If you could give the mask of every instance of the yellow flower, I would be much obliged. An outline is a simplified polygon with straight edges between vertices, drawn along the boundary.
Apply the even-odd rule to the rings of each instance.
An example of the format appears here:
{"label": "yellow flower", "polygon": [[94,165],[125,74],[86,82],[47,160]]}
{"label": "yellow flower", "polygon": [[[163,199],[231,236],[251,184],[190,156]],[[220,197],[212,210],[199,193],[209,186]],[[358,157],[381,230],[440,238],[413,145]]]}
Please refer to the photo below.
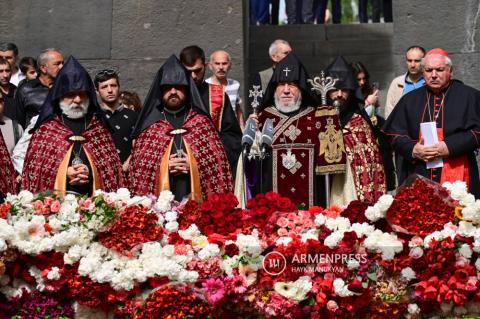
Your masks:
{"label": "yellow flower", "polygon": [[192,247],[195,248],[203,248],[207,246],[208,244],[208,239],[207,237],[202,235],[203,236],[197,236],[193,238],[192,239]]}

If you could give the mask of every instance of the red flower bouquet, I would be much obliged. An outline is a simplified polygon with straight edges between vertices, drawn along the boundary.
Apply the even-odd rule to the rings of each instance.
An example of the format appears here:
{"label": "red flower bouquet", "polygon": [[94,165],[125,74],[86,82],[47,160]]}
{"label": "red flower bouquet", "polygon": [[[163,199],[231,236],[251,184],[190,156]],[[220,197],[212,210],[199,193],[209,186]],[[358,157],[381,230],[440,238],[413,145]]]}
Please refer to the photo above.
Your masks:
{"label": "red flower bouquet", "polygon": [[393,202],[387,212],[387,219],[395,231],[424,236],[438,230],[442,229],[445,224],[453,220],[454,216],[455,204],[451,198],[447,190],[440,185],[420,176],[414,176],[415,179],[411,185],[402,187],[395,197]]}
{"label": "red flower bouquet", "polygon": [[227,235],[234,232],[238,229],[242,229],[244,225],[243,213],[242,209],[236,208],[238,204],[238,201],[232,193],[226,193],[224,194],[215,194],[208,197],[207,200],[197,207],[191,204],[185,209],[181,209],[182,213],[179,217],[180,229],[184,229],[192,224],[196,224],[199,229],[207,236],[215,233],[223,235]]}
{"label": "red flower bouquet", "polygon": [[126,255],[130,255],[132,248],[143,243],[157,240],[161,238],[163,231],[162,227],[157,225],[158,217],[155,213],[151,213],[146,207],[135,205],[126,208],[122,211],[118,212],[112,223],[107,231],[102,232],[97,235],[98,240],[106,247],[117,251]]}
{"label": "red flower bouquet", "polygon": [[148,296],[144,303],[138,310],[134,318],[137,319],[159,319],[163,318],[167,319],[196,318],[201,319],[208,318],[212,311],[208,303],[195,295],[187,286],[181,285],[167,285],[156,290]]}

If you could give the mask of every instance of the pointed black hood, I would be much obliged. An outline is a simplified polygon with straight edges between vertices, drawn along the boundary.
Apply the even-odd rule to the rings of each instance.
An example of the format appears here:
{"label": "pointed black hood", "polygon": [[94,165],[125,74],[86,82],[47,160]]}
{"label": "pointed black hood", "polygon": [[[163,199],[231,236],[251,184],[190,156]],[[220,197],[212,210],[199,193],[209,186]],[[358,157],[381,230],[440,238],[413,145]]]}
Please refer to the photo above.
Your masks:
{"label": "pointed black hood", "polygon": [[162,104],[162,91],[164,86],[169,85],[182,85],[187,87],[187,105],[197,112],[207,116],[210,118],[209,112],[203,103],[201,97],[191,76],[184,67],[175,55],[171,55],[166,62],[162,65],[158,71],[147,96],[133,132],[132,137],[134,138],[151,125],[164,118],[162,112],[164,107]]}
{"label": "pointed black hood", "polygon": [[274,96],[277,85],[282,82],[296,82],[299,86],[302,92],[302,107],[311,106],[316,106],[318,102],[310,84],[307,80],[310,78],[304,66],[294,53],[289,53],[286,57],[279,62],[275,68],[273,74],[265,92],[265,96],[262,101],[262,104],[259,111],[260,111],[269,106],[274,105]]}
{"label": "pointed black hood", "polygon": [[52,88],[50,90],[42,107],[36,124],[32,131],[36,130],[41,124],[61,114],[61,110],[59,106],[60,99],[68,93],[78,91],[85,91],[89,98],[89,106],[88,113],[95,113],[104,124],[106,122],[97,101],[95,88],[91,79],[88,73],[82,65],[72,56],[70,56],[65,63],[61,70],[59,71]]}
{"label": "pointed black hood", "polygon": [[344,58],[343,56],[338,56],[325,70],[326,75],[335,78],[339,78],[335,85],[335,89],[346,89],[354,91],[358,88],[358,83],[355,77],[353,68],[350,65]]}

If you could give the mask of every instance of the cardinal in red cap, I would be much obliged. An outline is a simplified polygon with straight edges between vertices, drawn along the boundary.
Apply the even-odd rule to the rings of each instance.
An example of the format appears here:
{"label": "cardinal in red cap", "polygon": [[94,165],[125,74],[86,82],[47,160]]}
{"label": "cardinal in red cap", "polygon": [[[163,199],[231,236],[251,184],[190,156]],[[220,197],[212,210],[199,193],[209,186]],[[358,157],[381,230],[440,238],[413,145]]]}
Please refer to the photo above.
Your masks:
{"label": "cardinal in red cap", "polygon": [[447,57],[449,56],[448,52],[441,48],[436,48],[429,50],[426,54],[426,56],[433,55],[439,55]]}
{"label": "cardinal in red cap", "polygon": [[[405,165],[410,173],[416,173],[427,177],[439,183],[459,181],[465,181],[469,190],[476,198],[480,198],[480,190],[479,175],[474,152],[480,145],[480,91],[465,85],[460,81],[452,79],[453,71],[452,62],[447,51],[440,48],[435,48],[427,52],[424,61],[424,72],[425,86],[402,97],[385,124],[383,129],[391,138],[392,145],[396,151],[404,157]],[[437,135],[438,143],[429,142],[424,139],[420,127],[420,123],[429,122],[430,132]]]}

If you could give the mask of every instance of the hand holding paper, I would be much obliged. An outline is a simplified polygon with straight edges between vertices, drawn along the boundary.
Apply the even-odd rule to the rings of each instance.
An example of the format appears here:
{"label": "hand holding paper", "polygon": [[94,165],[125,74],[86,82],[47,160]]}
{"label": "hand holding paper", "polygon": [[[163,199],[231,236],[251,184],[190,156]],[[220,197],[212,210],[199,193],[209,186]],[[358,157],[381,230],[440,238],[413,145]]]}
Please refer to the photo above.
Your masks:
{"label": "hand holding paper", "polygon": [[[425,146],[430,146],[439,144],[437,132],[436,122],[424,122],[420,123],[420,127]],[[439,158],[426,162],[427,169],[443,167],[443,160]],[[440,153],[437,151],[438,147],[434,148],[435,153]]]}

